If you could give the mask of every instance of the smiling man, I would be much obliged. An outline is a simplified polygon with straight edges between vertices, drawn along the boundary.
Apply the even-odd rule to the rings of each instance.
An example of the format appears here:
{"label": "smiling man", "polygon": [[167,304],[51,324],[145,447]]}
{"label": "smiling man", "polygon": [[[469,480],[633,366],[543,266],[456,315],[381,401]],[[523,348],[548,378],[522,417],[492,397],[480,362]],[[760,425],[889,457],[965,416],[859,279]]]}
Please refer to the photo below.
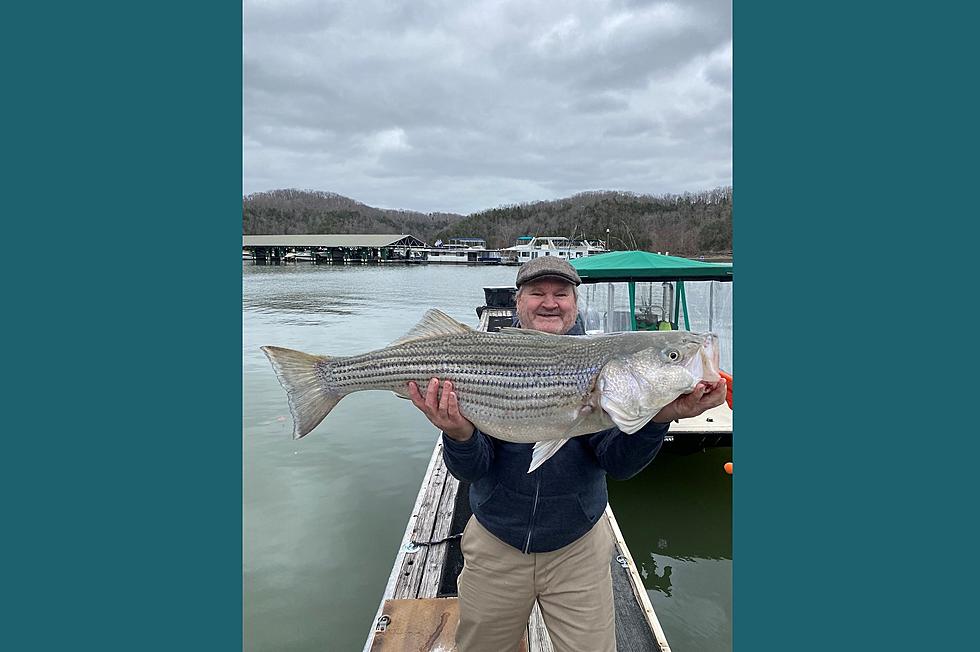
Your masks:
{"label": "smiling man", "polygon": [[575,289],[581,282],[580,277],[571,265],[563,259],[549,256],[543,256],[526,263],[521,267],[516,280],[517,290],[517,317],[522,328],[533,329],[560,335],[568,333],[574,325],[577,317],[577,306]]}
{"label": "smiling man", "polygon": [[[614,604],[610,566],[615,549],[610,530],[600,522],[608,500],[606,476],[624,480],[636,474],[654,459],[672,420],[696,416],[725,400],[726,382],[700,383],[691,393],[680,396],[665,407],[645,426],[629,436],[616,428],[572,438],[534,472],[528,472],[534,444],[511,443],[482,432],[459,413],[459,400],[451,382],[432,378],[424,399],[414,383],[408,385],[412,401],[443,434],[443,455],[447,468],[455,478],[471,483],[469,493],[472,514],[460,542],[465,564],[458,579],[459,613],[456,641],[459,652],[511,652],[517,648],[536,600],[556,652],[616,652]],[[582,281],[568,261],[557,257],[540,257],[522,265],[517,275],[517,326],[557,335],[584,335],[577,318],[576,288]]]}

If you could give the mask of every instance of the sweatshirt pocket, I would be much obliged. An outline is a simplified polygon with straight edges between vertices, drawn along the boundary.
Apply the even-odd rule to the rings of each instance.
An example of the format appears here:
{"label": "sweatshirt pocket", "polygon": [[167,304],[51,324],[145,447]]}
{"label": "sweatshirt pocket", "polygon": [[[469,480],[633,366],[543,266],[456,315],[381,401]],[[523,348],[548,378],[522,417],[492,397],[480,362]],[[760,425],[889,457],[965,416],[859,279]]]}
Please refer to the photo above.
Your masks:
{"label": "sweatshirt pocket", "polygon": [[578,494],[571,493],[554,496],[541,496],[538,504],[534,521],[534,531],[532,547],[538,550],[552,550],[566,545],[590,530],[594,522],[584,510]]}
{"label": "sweatshirt pocket", "polygon": [[600,519],[605,510],[608,503],[608,495],[604,492],[593,492],[584,494],[576,494],[580,508],[590,523],[594,524]]}
{"label": "sweatshirt pocket", "polygon": [[477,509],[487,529],[508,541],[513,537],[520,538],[520,534],[527,526],[532,508],[533,496],[527,496],[513,491],[501,483],[497,483],[486,497],[477,497]]}

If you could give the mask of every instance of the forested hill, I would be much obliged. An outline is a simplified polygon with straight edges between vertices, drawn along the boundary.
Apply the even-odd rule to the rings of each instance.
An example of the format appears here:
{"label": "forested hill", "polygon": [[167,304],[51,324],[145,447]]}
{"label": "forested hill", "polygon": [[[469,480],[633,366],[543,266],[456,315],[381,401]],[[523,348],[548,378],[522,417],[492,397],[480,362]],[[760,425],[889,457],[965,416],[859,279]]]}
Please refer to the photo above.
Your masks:
{"label": "forested hill", "polygon": [[727,187],[694,194],[653,196],[613,191],[584,192],[564,199],[507,206],[475,213],[437,233],[437,237],[472,236],[485,238],[491,248],[512,246],[518,236],[558,236],[605,240],[609,228],[609,247],[615,249],[635,249],[651,251],[667,251],[681,255],[731,252],[732,245],[732,187]]}
{"label": "forested hill", "polygon": [[455,237],[478,237],[486,239],[489,248],[513,246],[518,236],[560,236],[604,240],[609,229],[609,248],[665,251],[684,256],[730,252],[732,247],[732,187],[725,187],[703,192],[656,196],[614,191],[585,192],[563,199],[511,205],[486,210],[466,216],[449,213],[424,213],[374,208],[333,193],[291,190],[280,190],[249,195],[243,198],[243,234],[410,233],[430,243]]}
{"label": "forested hill", "polygon": [[375,208],[334,193],[317,191],[305,191],[289,189],[250,194],[243,198],[243,235],[318,234],[411,234],[431,243],[435,233],[462,219],[462,215],[447,213],[429,213]]}

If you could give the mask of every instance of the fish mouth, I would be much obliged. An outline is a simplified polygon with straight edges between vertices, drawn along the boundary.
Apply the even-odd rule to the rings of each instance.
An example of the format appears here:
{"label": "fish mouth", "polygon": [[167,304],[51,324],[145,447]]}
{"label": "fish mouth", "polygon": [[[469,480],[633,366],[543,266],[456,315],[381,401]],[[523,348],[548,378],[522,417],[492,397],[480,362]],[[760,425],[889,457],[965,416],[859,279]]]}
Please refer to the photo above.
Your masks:
{"label": "fish mouth", "polygon": [[693,356],[687,366],[695,380],[695,384],[702,381],[713,383],[719,381],[720,358],[718,340],[716,335],[710,333],[703,336],[697,355]]}

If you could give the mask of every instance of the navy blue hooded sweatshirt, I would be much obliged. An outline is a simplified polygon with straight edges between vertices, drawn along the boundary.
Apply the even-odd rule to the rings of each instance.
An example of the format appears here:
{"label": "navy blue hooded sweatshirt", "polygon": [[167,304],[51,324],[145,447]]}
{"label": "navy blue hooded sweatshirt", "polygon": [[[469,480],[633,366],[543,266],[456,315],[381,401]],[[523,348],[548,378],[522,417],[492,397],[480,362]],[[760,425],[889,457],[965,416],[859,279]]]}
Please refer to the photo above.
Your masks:
{"label": "navy blue hooded sweatshirt", "polygon": [[[589,531],[603,514],[608,501],[606,475],[625,480],[635,475],[652,461],[660,449],[670,425],[651,422],[630,436],[616,428],[571,438],[559,451],[532,473],[527,474],[534,445],[503,441],[476,429],[472,437],[464,442],[457,442],[443,433],[443,456],[448,469],[457,479],[471,483],[469,498],[472,511],[479,522],[499,539],[526,553],[550,552],[570,544]],[[578,321],[568,335],[585,334]]]}

